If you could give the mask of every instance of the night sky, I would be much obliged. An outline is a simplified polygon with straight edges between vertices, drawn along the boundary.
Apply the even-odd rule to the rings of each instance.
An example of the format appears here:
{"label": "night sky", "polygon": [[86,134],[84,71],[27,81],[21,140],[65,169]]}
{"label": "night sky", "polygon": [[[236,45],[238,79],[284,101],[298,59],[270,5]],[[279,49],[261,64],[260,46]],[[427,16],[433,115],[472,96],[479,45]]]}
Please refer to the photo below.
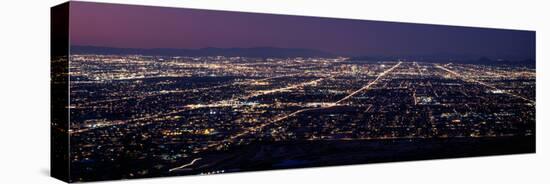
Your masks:
{"label": "night sky", "polygon": [[227,48],[270,47],[315,49],[341,55],[355,56],[366,55],[462,55],[519,60],[535,58],[535,32],[497,29],[490,29],[384,22],[292,16],[199,10],[176,8],[169,8],[77,2],[71,2],[70,29],[70,41],[72,45],[100,46],[127,48],[182,48],[193,49],[209,47]]}

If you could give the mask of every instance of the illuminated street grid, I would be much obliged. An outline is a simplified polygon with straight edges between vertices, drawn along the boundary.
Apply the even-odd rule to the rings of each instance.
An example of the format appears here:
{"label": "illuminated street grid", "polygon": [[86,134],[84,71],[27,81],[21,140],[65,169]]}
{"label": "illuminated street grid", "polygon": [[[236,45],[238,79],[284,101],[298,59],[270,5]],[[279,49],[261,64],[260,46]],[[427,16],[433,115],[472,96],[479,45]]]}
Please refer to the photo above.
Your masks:
{"label": "illuminated street grid", "polygon": [[134,56],[72,55],[70,66],[71,161],[74,165],[89,162],[116,162],[122,160],[152,160],[159,163],[153,168],[137,168],[129,173],[125,177],[145,176],[153,169],[175,172],[182,169],[191,169],[207,163],[201,156],[203,152],[228,150],[237,145],[246,145],[256,141],[415,139],[458,137],[479,138],[486,137],[527,136],[535,134],[535,70],[525,67],[390,61],[368,62],[350,61],[345,58],[311,58],[265,59],[234,57],[156,57]]}

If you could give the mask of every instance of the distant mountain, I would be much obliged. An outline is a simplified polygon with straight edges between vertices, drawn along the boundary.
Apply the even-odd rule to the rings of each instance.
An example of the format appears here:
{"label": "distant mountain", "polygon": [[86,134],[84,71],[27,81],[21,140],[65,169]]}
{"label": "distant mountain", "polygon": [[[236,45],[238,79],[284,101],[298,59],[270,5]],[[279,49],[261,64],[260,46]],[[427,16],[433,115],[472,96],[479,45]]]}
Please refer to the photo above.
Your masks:
{"label": "distant mountain", "polygon": [[369,61],[392,60],[399,60],[397,59],[408,61],[413,61],[436,62],[440,62],[459,61],[474,60],[478,58],[473,56],[467,55],[454,54],[444,53],[436,53],[434,54],[426,54],[420,55],[422,54],[414,55],[367,55],[352,57],[351,60],[356,61]]}
{"label": "distant mountain", "polygon": [[473,64],[495,65],[495,64],[514,65],[521,65],[532,66],[536,65],[536,61],[534,59],[516,60],[512,60],[496,59],[498,60],[488,58],[486,57],[482,57],[477,60],[473,61],[469,61],[468,63]]}
{"label": "distant mountain", "polygon": [[446,56],[440,55],[436,56],[433,55],[429,56],[404,56],[400,57],[396,56],[359,56],[350,58],[350,61],[387,61],[392,60],[413,61],[417,61],[439,63],[452,63],[471,64],[494,65],[517,65],[534,66],[537,62],[533,59],[514,60],[504,59],[493,59],[485,57],[476,58],[472,56],[460,55],[452,55]]}
{"label": "distant mountain", "polygon": [[182,49],[160,48],[147,49],[131,48],[97,47],[99,46],[71,46],[70,54],[120,54],[124,55],[129,54],[134,54],[156,56],[223,56],[234,57],[232,56],[251,57],[265,58],[272,57],[276,58],[299,57],[335,57],[336,55],[322,51],[310,49],[290,48],[263,47],[243,48],[215,48],[211,47],[198,49]]}

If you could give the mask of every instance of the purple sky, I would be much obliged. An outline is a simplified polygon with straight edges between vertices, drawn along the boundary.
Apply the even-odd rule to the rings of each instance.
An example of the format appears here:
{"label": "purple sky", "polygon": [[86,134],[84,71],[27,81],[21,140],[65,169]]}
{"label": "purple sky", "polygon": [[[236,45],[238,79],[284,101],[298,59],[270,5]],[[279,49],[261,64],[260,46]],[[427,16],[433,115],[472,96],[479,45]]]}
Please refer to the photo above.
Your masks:
{"label": "purple sky", "polygon": [[316,49],[342,55],[422,55],[445,54],[468,55],[479,57],[483,56],[508,59],[535,59],[535,32],[497,29],[487,29],[383,22],[309,17],[261,14],[170,8],[77,2],[71,2],[70,23],[70,37],[72,45],[102,46],[128,48],[193,48],[216,47],[224,48],[237,47],[252,47],[267,46],[271,47]]}

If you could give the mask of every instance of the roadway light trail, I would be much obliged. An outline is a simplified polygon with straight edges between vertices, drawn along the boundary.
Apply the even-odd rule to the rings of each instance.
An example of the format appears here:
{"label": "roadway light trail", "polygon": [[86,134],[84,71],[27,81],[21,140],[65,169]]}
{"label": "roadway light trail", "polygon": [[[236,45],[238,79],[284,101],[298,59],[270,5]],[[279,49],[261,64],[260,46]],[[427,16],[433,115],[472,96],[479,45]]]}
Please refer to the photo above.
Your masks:
{"label": "roadway light trail", "polygon": [[268,90],[263,90],[255,92],[250,95],[242,97],[243,100],[263,95],[270,94],[274,93],[281,92],[293,89],[304,87],[304,86],[315,85],[320,82],[326,79],[327,78],[320,78],[315,80],[297,84],[281,88],[274,89]]}
{"label": "roadway light trail", "polygon": [[[192,108],[186,107],[181,109],[175,110],[169,112],[156,114],[153,115],[136,118],[124,121],[112,121],[106,122],[100,126],[84,128],[79,128],[69,129],[69,133],[81,133],[89,131],[94,129],[107,127],[119,125],[124,125],[133,122],[148,120],[160,117],[166,116],[183,112],[188,110]],[[141,126],[146,125],[152,123],[150,122],[146,123],[144,123],[139,126]]]}
{"label": "roadway light trail", "polygon": [[531,103],[535,104],[535,101],[519,95],[509,92],[505,90],[501,90],[494,86],[475,79],[464,76],[454,71],[444,67],[438,64],[435,64],[435,67],[443,70],[452,74],[456,76],[460,79],[469,82],[474,82],[486,87],[496,90],[499,90],[504,92],[502,93],[521,99],[527,101]]}
{"label": "roadway light trail", "polygon": [[415,65],[420,76],[424,76],[424,73],[422,72],[422,68],[421,70],[419,63],[418,65],[418,62],[413,62],[414,66]]}
{"label": "roadway light trail", "polygon": [[360,89],[353,92],[347,96],[341,99],[334,103],[338,104],[342,103],[341,102],[346,100],[352,97],[358,93],[362,91],[370,89],[370,87],[378,82],[378,80],[395,69],[396,68],[400,66],[402,62],[398,62],[397,64],[387,70],[386,70],[378,75],[376,79],[365,86],[361,88]]}
{"label": "roadway light trail", "polygon": [[173,171],[181,169],[192,165],[197,161],[201,160],[203,158],[197,158],[193,159],[190,163],[185,164],[181,166],[170,169],[169,168],[169,172],[173,172]]}

